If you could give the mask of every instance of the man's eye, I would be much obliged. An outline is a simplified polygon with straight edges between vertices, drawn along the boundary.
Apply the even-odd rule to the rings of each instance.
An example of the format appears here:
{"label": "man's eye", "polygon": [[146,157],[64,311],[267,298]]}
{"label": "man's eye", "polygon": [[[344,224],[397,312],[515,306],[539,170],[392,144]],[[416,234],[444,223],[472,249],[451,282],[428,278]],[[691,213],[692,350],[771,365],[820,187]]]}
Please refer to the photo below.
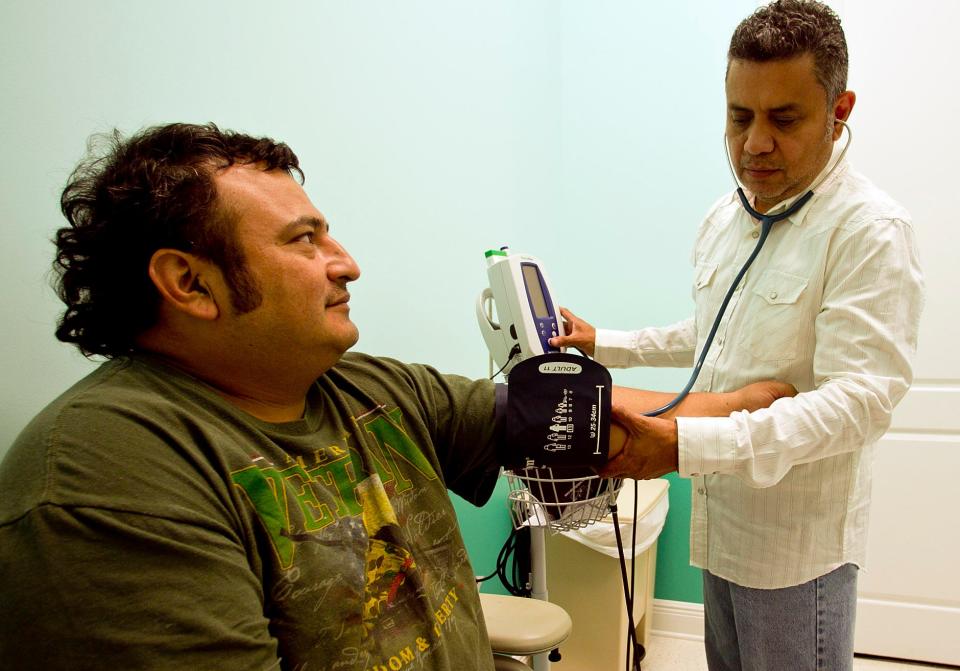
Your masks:
{"label": "man's eye", "polygon": [[293,239],[293,242],[304,242],[308,244],[314,244],[315,236],[314,232],[306,232]]}
{"label": "man's eye", "polygon": [[737,127],[741,127],[746,125],[749,121],[749,117],[737,117],[735,116],[730,119],[731,124]]}
{"label": "man's eye", "polygon": [[795,123],[798,119],[791,117],[783,117],[777,118],[775,120],[776,125],[781,128],[785,128],[789,127]]}

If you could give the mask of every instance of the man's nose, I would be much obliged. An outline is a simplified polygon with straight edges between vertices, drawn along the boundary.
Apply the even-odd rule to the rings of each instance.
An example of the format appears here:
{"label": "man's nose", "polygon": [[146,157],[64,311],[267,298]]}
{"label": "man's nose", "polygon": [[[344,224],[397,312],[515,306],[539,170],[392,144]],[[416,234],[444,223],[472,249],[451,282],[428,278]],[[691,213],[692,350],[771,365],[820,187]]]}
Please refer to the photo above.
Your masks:
{"label": "man's nose", "polygon": [[331,238],[328,238],[331,248],[330,252],[332,257],[328,267],[328,273],[333,280],[354,281],[359,278],[361,271],[357,263],[341,244]]}
{"label": "man's nose", "polygon": [[744,146],[744,151],[751,155],[759,155],[772,152],[774,148],[774,143],[773,136],[764,125],[755,123],[749,128]]}

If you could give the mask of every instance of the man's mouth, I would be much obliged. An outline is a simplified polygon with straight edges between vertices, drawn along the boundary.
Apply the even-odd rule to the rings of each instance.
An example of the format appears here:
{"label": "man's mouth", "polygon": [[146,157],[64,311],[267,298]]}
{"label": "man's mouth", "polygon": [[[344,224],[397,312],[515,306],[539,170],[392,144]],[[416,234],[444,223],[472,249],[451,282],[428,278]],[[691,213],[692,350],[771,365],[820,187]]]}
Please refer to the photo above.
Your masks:
{"label": "man's mouth", "polygon": [[755,178],[762,178],[770,176],[779,171],[779,168],[766,167],[762,166],[744,166],[743,171],[749,176]]}
{"label": "man's mouth", "polygon": [[332,301],[328,302],[327,307],[335,307],[341,305],[345,305],[349,303],[350,297],[350,293],[345,293]]}

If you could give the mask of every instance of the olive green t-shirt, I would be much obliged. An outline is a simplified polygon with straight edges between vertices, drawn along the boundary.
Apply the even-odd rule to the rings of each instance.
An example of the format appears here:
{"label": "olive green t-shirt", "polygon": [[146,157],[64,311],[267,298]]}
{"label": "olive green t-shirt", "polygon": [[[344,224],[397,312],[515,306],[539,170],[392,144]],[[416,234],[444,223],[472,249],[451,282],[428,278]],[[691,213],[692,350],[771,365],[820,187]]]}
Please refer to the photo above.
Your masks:
{"label": "olive green t-shirt", "polygon": [[228,404],[206,385],[150,357],[136,356],[108,361],[41,412],[14,443],[0,469],[0,659],[14,669],[286,669],[304,671],[411,669],[493,669],[493,664],[474,579],[447,488],[480,505],[489,497],[497,478],[493,383],[437,374],[432,368],[350,353],[313,385],[303,419],[278,425],[259,421]]}

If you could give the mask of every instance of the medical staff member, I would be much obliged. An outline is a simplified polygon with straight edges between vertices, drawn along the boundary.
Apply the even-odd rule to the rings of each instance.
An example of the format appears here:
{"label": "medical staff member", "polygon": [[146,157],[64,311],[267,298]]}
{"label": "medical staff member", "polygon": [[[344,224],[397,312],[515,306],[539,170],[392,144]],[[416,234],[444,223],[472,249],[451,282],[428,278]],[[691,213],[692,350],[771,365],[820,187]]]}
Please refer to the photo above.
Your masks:
{"label": "medical staff member", "polygon": [[[694,248],[696,316],[672,326],[627,332],[599,330],[565,310],[570,335],[553,339],[553,345],[578,347],[608,366],[690,366],[702,350],[728,289],[735,284],[694,389],[720,391],[765,377],[791,382],[801,393],[755,413],[735,412],[728,417],[664,419],[633,415],[631,429],[636,441],[646,440],[647,454],[628,467],[655,476],[674,470],[692,480],[691,561],[703,569],[706,652],[710,671],[852,669],[857,570],[864,565],[874,445],[890,425],[892,410],[908,390],[924,293],[911,219],[904,209],[848,165],[838,148],[856,99],[846,87],[848,52],[838,16],[821,2],[779,0],[757,10],[737,27],[730,43],[726,76],[726,144],[744,198],[732,191],[712,206],[699,231]],[[763,233],[760,219],[788,211],[796,203],[798,209],[773,225],[764,246],[742,281],[733,280]]]}

